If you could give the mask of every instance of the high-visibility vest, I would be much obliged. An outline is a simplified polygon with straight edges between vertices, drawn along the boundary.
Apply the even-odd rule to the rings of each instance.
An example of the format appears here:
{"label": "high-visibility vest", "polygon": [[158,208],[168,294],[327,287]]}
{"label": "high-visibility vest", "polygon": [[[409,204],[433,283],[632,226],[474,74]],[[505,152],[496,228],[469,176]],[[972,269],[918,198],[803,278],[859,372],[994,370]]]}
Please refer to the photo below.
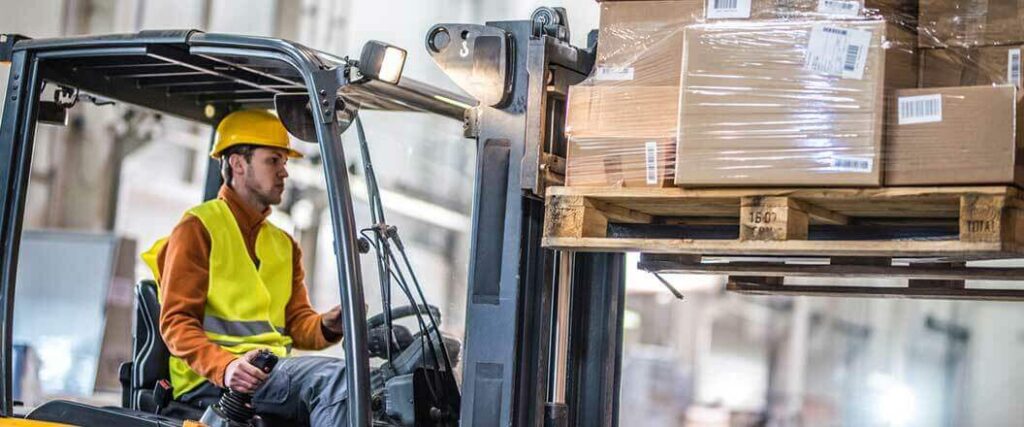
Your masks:
{"label": "high-visibility vest", "polygon": [[[267,348],[282,358],[290,353],[292,341],[286,330],[285,308],[291,297],[293,275],[292,242],[287,233],[265,221],[258,234],[255,248],[259,266],[250,257],[238,224],[226,202],[220,199],[206,202],[189,210],[187,214],[198,218],[210,236],[209,281],[203,324],[206,336],[229,352],[240,355],[254,349]],[[170,378],[175,399],[207,380],[192,370],[184,360],[171,356],[169,364]],[[141,257],[152,268],[156,281],[161,280],[156,260],[157,255],[166,243],[166,237],[158,242]]]}

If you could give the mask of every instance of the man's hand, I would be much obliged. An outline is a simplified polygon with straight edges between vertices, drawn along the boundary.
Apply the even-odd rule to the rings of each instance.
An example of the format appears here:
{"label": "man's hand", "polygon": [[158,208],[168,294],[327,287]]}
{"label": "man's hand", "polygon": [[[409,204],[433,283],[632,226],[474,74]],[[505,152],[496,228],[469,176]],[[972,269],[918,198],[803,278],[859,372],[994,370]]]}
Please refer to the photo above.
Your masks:
{"label": "man's hand", "polygon": [[257,387],[265,381],[269,374],[265,373],[250,363],[260,350],[256,349],[248,352],[230,363],[225,370],[224,379],[224,385],[234,391],[245,393],[253,393]]}
{"label": "man's hand", "polygon": [[343,326],[340,319],[341,313],[340,305],[339,305],[326,312],[321,317],[321,322],[324,328],[338,335],[343,335]]}

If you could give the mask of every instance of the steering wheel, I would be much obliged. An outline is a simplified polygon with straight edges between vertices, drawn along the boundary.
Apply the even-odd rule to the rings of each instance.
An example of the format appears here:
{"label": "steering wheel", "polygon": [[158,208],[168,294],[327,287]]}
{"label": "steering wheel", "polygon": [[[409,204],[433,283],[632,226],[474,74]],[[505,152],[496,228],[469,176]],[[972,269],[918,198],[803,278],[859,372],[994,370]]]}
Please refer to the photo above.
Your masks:
{"label": "steering wheel", "polygon": [[[425,313],[428,309],[440,326],[441,321],[440,316],[440,311],[436,306],[430,305],[420,305],[416,306],[410,305],[406,305],[391,309],[392,321],[403,318],[416,315],[417,310],[421,313]],[[372,330],[385,324],[385,313],[382,312],[367,319],[367,328]]]}
{"label": "steering wheel", "polygon": [[[382,312],[369,318],[367,322],[368,334],[367,349],[370,357],[382,358],[386,357],[389,335],[385,325],[385,313]],[[406,305],[391,309],[392,321],[407,317],[415,316],[417,312],[424,313],[428,310],[437,322],[439,328],[441,323],[440,310],[434,305]],[[401,352],[413,342],[414,337],[407,327],[392,324],[394,337],[396,346],[392,347],[393,352]],[[428,328],[432,327],[428,320],[424,320]]]}

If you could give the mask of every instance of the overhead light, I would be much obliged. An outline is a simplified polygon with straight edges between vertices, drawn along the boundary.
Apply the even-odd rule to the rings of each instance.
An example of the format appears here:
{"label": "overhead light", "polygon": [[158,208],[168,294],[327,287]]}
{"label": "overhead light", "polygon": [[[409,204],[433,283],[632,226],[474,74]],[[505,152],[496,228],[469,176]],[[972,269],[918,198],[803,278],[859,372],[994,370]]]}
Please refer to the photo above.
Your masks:
{"label": "overhead light", "polygon": [[391,84],[397,84],[401,77],[407,53],[405,50],[389,44],[375,40],[371,40],[365,44],[360,55],[359,70],[362,74]]}

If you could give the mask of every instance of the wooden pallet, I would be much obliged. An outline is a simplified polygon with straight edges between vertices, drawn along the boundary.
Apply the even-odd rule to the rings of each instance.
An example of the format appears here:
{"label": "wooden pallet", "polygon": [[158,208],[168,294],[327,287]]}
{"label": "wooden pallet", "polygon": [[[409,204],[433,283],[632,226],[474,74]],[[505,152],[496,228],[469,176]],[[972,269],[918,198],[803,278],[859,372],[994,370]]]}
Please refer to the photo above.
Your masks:
{"label": "wooden pallet", "polygon": [[840,188],[802,188],[706,189],[650,188],[624,189],[552,187],[547,191],[543,246],[561,250],[609,252],[637,251],[651,253],[715,255],[920,257],[935,257],[947,260],[967,260],[1024,257],[1024,201],[1019,190],[1006,186],[962,186],[958,187],[911,187],[856,189]]}

